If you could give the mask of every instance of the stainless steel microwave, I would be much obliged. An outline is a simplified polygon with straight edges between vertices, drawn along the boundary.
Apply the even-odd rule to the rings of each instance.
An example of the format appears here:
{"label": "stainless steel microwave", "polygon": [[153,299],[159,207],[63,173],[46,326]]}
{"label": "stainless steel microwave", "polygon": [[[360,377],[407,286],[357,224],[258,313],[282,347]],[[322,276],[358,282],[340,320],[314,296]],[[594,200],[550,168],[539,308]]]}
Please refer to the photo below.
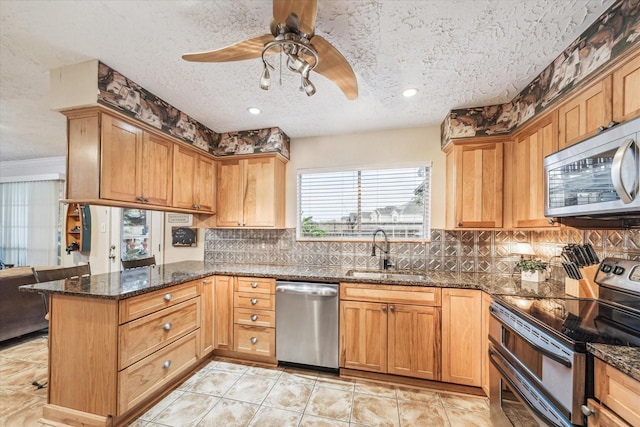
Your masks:
{"label": "stainless steel microwave", "polygon": [[640,216],[640,117],[633,120],[606,130],[592,137],[546,157],[544,161],[545,183],[545,216],[552,217],[621,218]]}

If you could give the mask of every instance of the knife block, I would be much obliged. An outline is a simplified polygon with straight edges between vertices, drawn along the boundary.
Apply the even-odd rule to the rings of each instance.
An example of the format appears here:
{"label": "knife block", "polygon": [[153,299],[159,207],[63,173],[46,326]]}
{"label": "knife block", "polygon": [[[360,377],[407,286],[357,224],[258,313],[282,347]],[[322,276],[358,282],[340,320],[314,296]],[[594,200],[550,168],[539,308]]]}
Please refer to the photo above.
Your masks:
{"label": "knife block", "polygon": [[599,287],[594,280],[597,272],[599,268],[599,264],[596,264],[589,266],[579,268],[583,278],[579,280],[569,278],[565,278],[565,292],[569,295],[581,298],[599,298]]}

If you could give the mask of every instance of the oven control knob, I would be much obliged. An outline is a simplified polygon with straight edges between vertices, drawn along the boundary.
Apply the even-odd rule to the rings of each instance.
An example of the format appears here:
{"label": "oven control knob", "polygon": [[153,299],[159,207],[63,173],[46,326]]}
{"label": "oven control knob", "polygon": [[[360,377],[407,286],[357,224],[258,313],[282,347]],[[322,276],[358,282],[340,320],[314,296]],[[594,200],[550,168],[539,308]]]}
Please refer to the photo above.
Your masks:
{"label": "oven control knob", "polygon": [[612,268],[612,266],[607,264],[603,264],[601,268],[601,271],[605,272],[603,273],[607,273],[611,272]]}
{"label": "oven control knob", "polygon": [[592,415],[595,414],[595,411],[590,408],[586,405],[582,405],[581,408],[582,413],[587,417]]}
{"label": "oven control knob", "polygon": [[618,275],[622,275],[624,273],[625,269],[623,267],[617,266],[613,268],[613,274]]}

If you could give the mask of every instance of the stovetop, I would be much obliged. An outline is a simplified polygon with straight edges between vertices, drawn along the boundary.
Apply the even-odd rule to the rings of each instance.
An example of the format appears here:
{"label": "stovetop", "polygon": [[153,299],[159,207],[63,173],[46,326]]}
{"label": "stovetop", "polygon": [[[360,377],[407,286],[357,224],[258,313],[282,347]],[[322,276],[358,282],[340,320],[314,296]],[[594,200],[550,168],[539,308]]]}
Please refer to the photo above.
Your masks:
{"label": "stovetop", "polygon": [[565,342],[573,348],[584,347],[586,343],[599,343],[640,347],[640,311],[613,303],[595,299],[565,298],[523,297],[510,295],[497,295],[496,299],[515,313]]}

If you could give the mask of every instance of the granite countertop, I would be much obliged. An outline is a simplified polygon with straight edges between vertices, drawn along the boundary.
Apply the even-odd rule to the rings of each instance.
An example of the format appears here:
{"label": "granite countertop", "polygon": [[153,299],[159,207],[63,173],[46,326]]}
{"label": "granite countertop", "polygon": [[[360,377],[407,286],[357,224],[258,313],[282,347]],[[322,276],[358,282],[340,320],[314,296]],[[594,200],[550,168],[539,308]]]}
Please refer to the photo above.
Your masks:
{"label": "granite countertop", "polygon": [[349,275],[349,270],[339,267],[301,267],[251,264],[216,264],[199,261],[185,261],[109,273],[92,275],[88,277],[55,281],[22,286],[21,291],[49,294],[63,294],[95,298],[124,299],[166,287],[213,275],[237,275],[253,277],[270,277],[282,280],[292,280],[337,283],[342,282],[440,287],[479,289],[492,294],[500,294],[555,297],[564,296],[564,285],[559,283],[546,282],[524,286],[518,276],[478,273],[420,272],[421,277],[398,277],[381,279],[375,278],[355,278]]}
{"label": "granite countertop", "polygon": [[610,345],[604,344],[594,344],[588,343],[587,346],[588,351],[598,358],[633,378],[638,381],[640,381],[640,348],[636,347]]}
{"label": "granite countertop", "polygon": [[[538,284],[523,284],[518,276],[480,273],[459,273],[428,271],[420,273],[420,279],[413,278],[355,278],[349,275],[349,270],[338,267],[302,267],[252,264],[216,264],[199,261],[184,261],[103,274],[93,275],[79,279],[62,280],[21,286],[19,290],[36,293],[73,295],[77,296],[120,300],[189,281],[213,275],[226,275],[275,278],[281,280],[310,281],[335,283],[344,282],[456,288],[478,289],[493,294],[546,297],[566,297],[563,283],[549,281]],[[623,347],[600,344],[588,344],[588,351],[636,379],[640,380],[640,348]]]}

